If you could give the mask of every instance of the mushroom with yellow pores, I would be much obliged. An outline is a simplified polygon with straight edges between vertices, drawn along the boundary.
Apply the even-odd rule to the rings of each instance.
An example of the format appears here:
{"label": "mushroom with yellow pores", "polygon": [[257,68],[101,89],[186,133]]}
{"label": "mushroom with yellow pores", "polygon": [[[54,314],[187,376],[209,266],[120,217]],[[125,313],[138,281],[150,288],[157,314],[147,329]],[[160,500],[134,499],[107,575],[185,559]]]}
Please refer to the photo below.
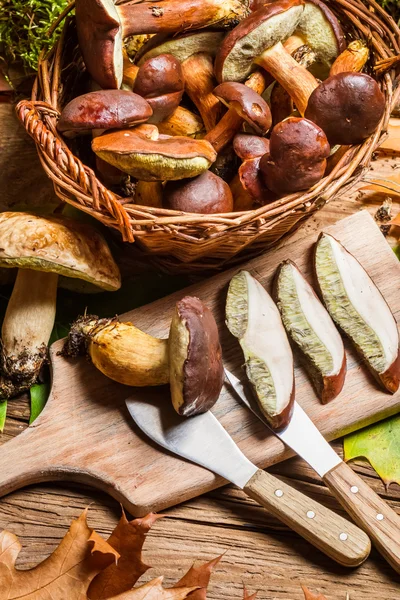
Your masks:
{"label": "mushroom with yellow pores", "polygon": [[34,214],[18,212],[5,212],[0,214],[0,267],[19,268],[13,291],[8,304],[2,328],[1,352],[0,357],[2,372],[0,384],[0,397],[10,398],[27,389],[36,382],[41,367],[47,357],[47,346],[55,321],[58,275],[84,280],[104,290],[113,291],[119,289],[121,284],[119,270],[104,239],[99,232],[90,226],[70,219],[51,216],[42,217]]}

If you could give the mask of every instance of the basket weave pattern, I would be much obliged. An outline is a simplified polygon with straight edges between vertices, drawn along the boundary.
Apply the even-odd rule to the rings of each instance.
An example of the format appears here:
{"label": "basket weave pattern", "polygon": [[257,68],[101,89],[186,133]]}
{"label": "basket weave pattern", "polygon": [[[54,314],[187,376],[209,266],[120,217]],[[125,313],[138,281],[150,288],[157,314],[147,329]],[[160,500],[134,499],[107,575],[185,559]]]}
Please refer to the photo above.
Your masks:
{"label": "basket weave pattern", "polygon": [[71,48],[67,48],[74,19],[67,14],[74,8],[72,3],[57,22],[65,20],[63,30],[58,41],[48,54],[42,56],[31,100],[19,102],[16,110],[19,118],[35,142],[43,168],[53,182],[57,197],[90,214],[107,226],[118,230],[125,242],[133,242],[161,268],[170,270],[189,271],[204,269],[220,268],[241,259],[253,256],[275,243],[301,221],[334,197],[345,192],[359,180],[368,168],[373,153],[383,140],[391,110],[400,95],[400,86],[396,87],[396,70],[400,53],[400,31],[392,18],[373,0],[329,0],[328,5],[340,19],[348,39],[364,38],[372,51],[367,70],[376,76],[386,99],[386,110],[377,131],[361,145],[350,147],[331,172],[308,191],[292,194],[254,210],[216,215],[189,214],[165,209],[140,206],[130,202],[130,198],[121,198],[105,187],[97,178],[93,170],[76,157],[56,129],[68,82],[80,59],[74,47],[75,63],[71,58]]}

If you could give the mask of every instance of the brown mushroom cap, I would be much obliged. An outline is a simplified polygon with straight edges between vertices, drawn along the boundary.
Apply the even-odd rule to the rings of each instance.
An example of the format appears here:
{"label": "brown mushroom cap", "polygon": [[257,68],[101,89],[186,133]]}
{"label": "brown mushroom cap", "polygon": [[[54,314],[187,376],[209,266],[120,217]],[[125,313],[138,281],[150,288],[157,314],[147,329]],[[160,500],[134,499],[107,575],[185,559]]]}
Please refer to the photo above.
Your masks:
{"label": "brown mushroom cap", "polygon": [[306,118],[311,120],[323,129],[331,145],[348,145],[360,143],[375,131],[384,113],[385,107],[385,98],[378,85],[372,77],[363,73],[340,73],[327,79],[311,94],[305,114]]}
{"label": "brown mushroom cap", "polygon": [[268,105],[260,95],[244,84],[233,82],[226,82],[217,86],[214,91],[214,95],[229,108],[234,108],[239,115],[259,134],[266,134],[270,127],[272,122],[271,114]]}
{"label": "brown mushroom cap", "polygon": [[153,115],[149,122],[156,123],[162,121],[170,115],[179,106],[184,90],[184,79],[180,62],[172,54],[160,54],[145,61],[139,69],[136,78],[133,90],[148,101],[153,110]]}
{"label": "brown mushroom cap", "polygon": [[180,415],[189,416],[205,412],[213,407],[220,394],[224,379],[222,355],[217,325],[211,311],[198,298],[187,296],[177,303],[171,325],[169,338],[170,380],[172,402],[175,409]]}
{"label": "brown mushroom cap", "polygon": [[196,140],[184,137],[160,137],[156,140],[146,138],[134,129],[109,132],[95,138],[92,142],[92,149],[100,158],[142,181],[153,181],[174,180],[197,176],[204,171],[215,161],[216,154],[210,143],[204,140]]}
{"label": "brown mushroom cap", "polygon": [[167,182],[164,189],[163,203],[165,207],[170,209],[188,212],[209,214],[214,213],[224,213],[233,211],[233,197],[229,185],[222,179],[210,171],[206,171],[193,179],[187,179]]}
{"label": "brown mushroom cap", "polygon": [[270,153],[263,156],[260,162],[260,169],[267,187],[276,194],[289,193],[307,189],[313,185],[323,177],[326,166],[326,161],[330,152],[330,147],[324,131],[314,123],[304,118],[291,117],[273,127],[270,140]]}
{"label": "brown mushroom cap", "polygon": [[233,141],[233,148],[236,154],[240,159],[245,160],[251,159],[268,153],[270,144],[268,139],[250,134],[244,133],[237,133]]}
{"label": "brown mushroom cap", "polygon": [[120,128],[145,122],[152,116],[152,109],[148,102],[139,95],[127,90],[100,90],[85,94],[75,98],[64,107],[56,127],[67,137],[72,137],[83,134],[89,133],[94,129],[109,129]]}
{"label": "brown mushroom cap", "polygon": [[263,176],[260,170],[261,155],[256,157],[245,160],[240,167],[238,173],[243,190],[248,193],[256,204],[263,205],[275,199],[271,191],[266,187]]}
{"label": "brown mushroom cap", "polygon": [[216,57],[215,66],[215,72],[218,81],[244,81],[251,71],[254,59],[266,49],[287,38],[293,33],[301,18],[304,8],[303,0],[278,0],[265,5],[240,22],[238,26],[231,30],[225,38]]}

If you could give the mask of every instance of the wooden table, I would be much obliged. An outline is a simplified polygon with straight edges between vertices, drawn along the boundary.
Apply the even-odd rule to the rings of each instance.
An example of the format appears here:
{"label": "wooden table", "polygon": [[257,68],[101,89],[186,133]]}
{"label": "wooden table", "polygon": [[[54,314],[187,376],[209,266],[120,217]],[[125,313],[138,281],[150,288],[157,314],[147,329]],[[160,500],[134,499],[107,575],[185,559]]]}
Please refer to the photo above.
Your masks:
{"label": "wooden table", "polygon": [[[345,600],[347,591],[351,600],[400,600],[400,579],[374,550],[368,562],[356,570],[349,571],[336,565],[272,517],[232,486],[224,488],[165,511],[165,518],[156,522],[145,544],[144,561],[154,567],[144,576],[143,581],[161,574],[165,574],[165,584],[169,585],[178,580],[196,558],[205,561],[226,552],[211,580],[208,597],[212,600],[238,600],[242,598],[242,581],[252,591],[259,590],[259,600],[303,600],[300,584],[306,584],[314,591],[324,593],[329,600]],[[20,537],[23,548],[17,563],[21,568],[29,568],[49,555],[64,535],[71,520],[90,504],[89,523],[101,534],[108,535],[120,516],[120,506],[104,493],[78,485],[48,485],[32,486],[0,499],[0,529],[5,527]],[[52,187],[41,171],[33,145],[15,119],[10,106],[0,104],[0,206],[2,210],[23,203],[43,204],[53,197]],[[308,221],[295,235],[314,234],[315,230],[365,207],[374,214],[385,196],[355,192],[350,195],[333,201]],[[291,484],[337,511],[342,512],[336,501],[309,467],[296,458],[270,469],[275,473],[289,480]],[[0,437],[0,444],[20,433],[27,425],[29,407],[27,397],[9,403],[9,415],[4,433]],[[400,486],[394,485],[387,491],[373,470],[365,463],[360,462],[353,467],[400,513]],[[373,164],[373,170],[388,174],[398,165],[393,157],[383,154]],[[334,447],[341,452],[342,442],[335,442]],[[394,212],[399,211],[400,205],[394,202]]]}

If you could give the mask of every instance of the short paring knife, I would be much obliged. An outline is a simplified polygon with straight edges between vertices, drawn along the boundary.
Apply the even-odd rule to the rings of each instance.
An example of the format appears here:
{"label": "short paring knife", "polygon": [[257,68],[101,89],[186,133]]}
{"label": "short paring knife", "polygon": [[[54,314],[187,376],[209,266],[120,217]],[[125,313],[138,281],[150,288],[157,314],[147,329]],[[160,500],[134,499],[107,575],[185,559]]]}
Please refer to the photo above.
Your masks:
{"label": "short paring knife", "polygon": [[280,431],[275,431],[269,427],[268,423],[259,409],[249,387],[225,368],[227,379],[241,401],[278,437],[297,454],[306,461],[323,480],[333,494],[352,518],[370,537],[381,554],[398,573],[400,573],[400,518],[395,511],[370,488],[336,453],[298,403],[294,403],[293,415],[290,422],[286,428]]}
{"label": "short paring knife", "polygon": [[266,472],[259,469],[247,459],[213,414],[208,412],[189,418],[180,417],[170,405],[161,398],[159,393],[139,390],[125,401],[131,416],[138,426],[150,439],[171,452],[210,470],[236,485],[287,525],[337,562],[350,568],[360,564],[368,557],[371,545],[368,536],[355,525]]}

